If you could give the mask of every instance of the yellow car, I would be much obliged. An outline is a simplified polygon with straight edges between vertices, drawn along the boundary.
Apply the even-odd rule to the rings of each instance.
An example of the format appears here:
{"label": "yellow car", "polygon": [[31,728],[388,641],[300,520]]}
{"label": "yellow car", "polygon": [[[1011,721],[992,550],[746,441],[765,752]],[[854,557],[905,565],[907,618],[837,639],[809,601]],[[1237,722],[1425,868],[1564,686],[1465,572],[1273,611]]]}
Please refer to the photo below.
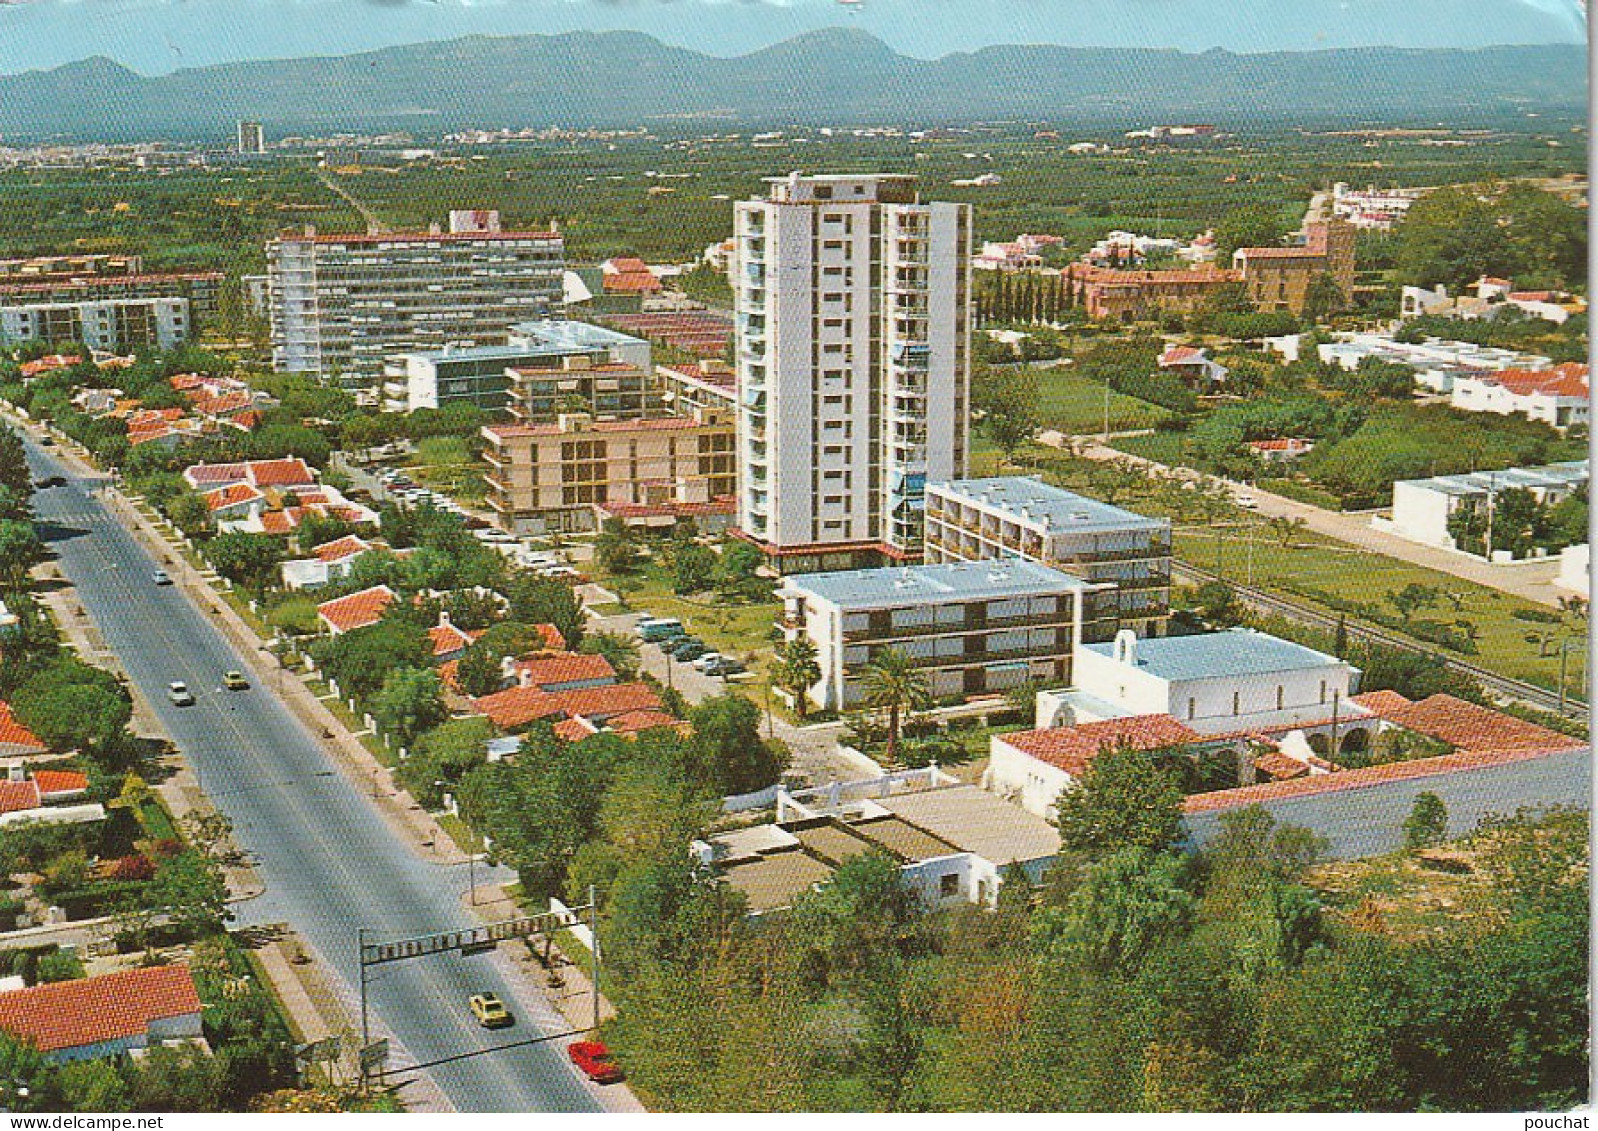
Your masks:
{"label": "yellow car", "polygon": [[243,690],[248,689],[250,685],[247,679],[241,672],[234,670],[225,673],[223,681],[225,687],[229,690]]}
{"label": "yellow car", "polygon": [[481,1026],[491,1029],[508,1027],[514,1024],[514,1019],[496,994],[476,994],[469,999],[469,1005],[472,1013]]}

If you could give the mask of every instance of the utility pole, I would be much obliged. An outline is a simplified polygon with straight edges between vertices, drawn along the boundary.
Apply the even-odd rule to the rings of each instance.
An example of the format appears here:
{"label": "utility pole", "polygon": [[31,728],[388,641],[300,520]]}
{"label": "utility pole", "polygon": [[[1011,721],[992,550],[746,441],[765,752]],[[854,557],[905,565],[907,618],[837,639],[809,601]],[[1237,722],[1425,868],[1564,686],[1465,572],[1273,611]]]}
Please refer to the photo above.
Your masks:
{"label": "utility pole", "polygon": [[370,1043],[367,989],[367,973],[364,958],[365,945],[364,940],[366,928],[358,928],[358,950],[360,1005],[360,1015],[363,1050]]}
{"label": "utility pole", "polygon": [[588,915],[591,938],[592,974],[592,1015],[593,1027],[597,1034],[600,1024],[601,962],[600,945],[598,931],[596,886],[591,884],[588,890]]}

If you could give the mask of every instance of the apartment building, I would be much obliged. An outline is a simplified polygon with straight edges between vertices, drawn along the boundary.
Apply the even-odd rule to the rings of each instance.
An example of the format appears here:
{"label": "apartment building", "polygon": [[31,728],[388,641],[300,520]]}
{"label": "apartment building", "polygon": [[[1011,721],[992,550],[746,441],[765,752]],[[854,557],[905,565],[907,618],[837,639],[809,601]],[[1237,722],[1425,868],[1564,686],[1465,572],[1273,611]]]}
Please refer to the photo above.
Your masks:
{"label": "apartment building", "polygon": [[[588,411],[598,416],[658,414],[660,406],[649,379],[651,349],[648,342],[588,323],[554,320],[524,323],[510,329],[506,345],[465,348],[447,344],[442,350],[399,354],[384,360],[384,411],[405,412],[464,404],[508,414],[526,423],[553,420],[559,411]],[[609,376],[597,376],[609,368]]]}
{"label": "apartment building", "polygon": [[734,423],[726,412],[700,413],[642,419],[599,420],[589,413],[563,413],[550,422],[489,425],[484,428],[487,500],[503,530],[519,533],[590,530],[598,523],[596,508],[607,505],[668,508],[730,500],[736,489]]}
{"label": "apartment building", "polygon": [[1036,562],[1018,560],[1002,562],[958,562],[807,574],[788,577],[778,595],[785,607],[782,625],[789,640],[804,634],[815,644],[822,676],[809,695],[817,707],[845,710],[858,705],[863,696],[863,671],[874,655],[890,647],[906,653],[925,672],[931,693],[939,699],[1001,692],[1033,679],[1053,683],[1070,680],[1073,651],[1083,636],[1083,626],[1113,614],[1114,591],[1111,586],[1088,582]]}
{"label": "apartment building", "polygon": [[664,401],[673,411],[686,412],[696,409],[721,409],[736,413],[736,373],[732,366],[719,360],[705,359],[693,364],[660,365],[655,368],[655,378]]}
{"label": "apartment building", "polygon": [[1110,615],[1083,625],[1084,640],[1109,640],[1119,628],[1132,628],[1141,635],[1160,633],[1169,614],[1171,543],[1170,519],[1143,516],[1028,477],[995,477],[928,484],[925,518],[925,559],[929,562],[1020,560],[1039,562],[1092,582],[1114,584],[1115,600],[1105,603]]}
{"label": "apartment building", "polygon": [[256,121],[240,120],[236,123],[236,152],[240,155],[260,155],[266,152],[264,133],[261,123]]}
{"label": "apartment building", "polygon": [[768,197],[739,202],[734,209],[738,269],[734,277],[740,478],[738,528],[783,572],[867,565],[919,557],[924,482],[962,475],[967,462],[971,213],[969,205],[920,202],[910,176],[804,176],[770,178]]}
{"label": "apartment building", "polygon": [[127,298],[69,302],[38,302],[0,306],[0,344],[21,341],[82,342],[92,350],[124,355],[143,348],[170,349],[189,339],[192,331],[189,301],[180,297],[160,298]]}
{"label": "apartment building", "polygon": [[334,377],[353,387],[371,386],[384,376],[384,358],[397,353],[435,351],[450,343],[467,346],[508,344],[508,328],[561,302],[564,248],[558,232],[500,231],[497,212],[451,212],[451,229],[421,233],[319,234],[309,227],[302,236],[284,236],[268,243],[268,302],[275,369]]}
{"label": "apartment building", "polygon": [[[1421,543],[1445,549],[1461,549],[1449,528],[1450,522],[1460,511],[1474,511],[1484,516],[1492,514],[1498,494],[1510,490],[1523,490],[1550,507],[1589,485],[1590,461],[1582,460],[1535,468],[1516,468],[1398,481],[1393,484],[1391,518],[1373,516],[1372,527]],[[1509,560],[1511,552],[1493,544],[1490,525],[1483,539],[1485,555],[1494,560]]]}
{"label": "apartment building", "polygon": [[191,331],[217,318],[221,288],[225,276],[220,272],[142,274],[137,257],[103,256],[69,257],[0,261],[0,308],[154,299],[181,299],[187,301]]}
{"label": "apartment building", "polygon": [[1296,315],[1302,314],[1313,283],[1325,275],[1333,280],[1345,303],[1351,301],[1354,277],[1354,226],[1345,220],[1333,217],[1329,219],[1307,219],[1303,229],[1303,243],[1291,246],[1236,249],[1233,261],[1256,308],[1262,311],[1288,311]]}

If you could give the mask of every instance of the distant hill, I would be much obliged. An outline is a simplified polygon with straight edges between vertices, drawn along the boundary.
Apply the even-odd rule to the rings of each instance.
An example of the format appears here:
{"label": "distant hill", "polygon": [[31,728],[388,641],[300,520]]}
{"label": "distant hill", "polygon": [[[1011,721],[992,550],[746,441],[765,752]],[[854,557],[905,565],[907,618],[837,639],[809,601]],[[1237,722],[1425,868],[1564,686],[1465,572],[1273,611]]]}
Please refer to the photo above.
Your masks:
{"label": "distant hill", "polygon": [[466,126],[616,126],[692,121],[939,124],[1011,118],[1034,120],[1214,120],[1230,124],[1289,118],[1350,121],[1470,120],[1519,110],[1580,109],[1586,105],[1585,52],[1574,44],[1461,50],[1377,48],[1239,55],[1217,49],[1194,55],[1172,50],[997,46],[927,61],[902,56],[860,29],[831,29],[798,37],[738,58],[714,58],[630,32],[457,39],[347,56],[223,64],[147,78],[100,57],[49,70],[0,77],[0,133],[7,141],[56,136],[81,139],[226,136],[237,117],[270,122],[272,131],[407,129],[423,133]]}

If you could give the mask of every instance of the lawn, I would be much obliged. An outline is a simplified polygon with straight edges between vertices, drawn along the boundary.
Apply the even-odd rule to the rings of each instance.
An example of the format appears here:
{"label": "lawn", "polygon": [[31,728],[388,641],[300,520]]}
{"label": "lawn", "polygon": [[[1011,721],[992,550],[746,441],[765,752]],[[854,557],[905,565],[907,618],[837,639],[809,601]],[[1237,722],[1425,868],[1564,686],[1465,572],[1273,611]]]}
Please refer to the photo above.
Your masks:
{"label": "lawn", "polygon": [[[1438,589],[1453,596],[1416,614],[1416,618],[1446,623],[1468,622],[1476,628],[1478,655],[1464,655],[1437,647],[1438,653],[1474,662],[1502,674],[1552,688],[1558,683],[1559,654],[1539,655],[1538,646],[1525,638],[1533,631],[1559,627],[1514,618],[1513,610],[1549,611],[1545,607],[1459,578],[1354,548],[1313,534],[1295,536],[1290,549],[1274,536],[1258,530],[1250,540],[1234,525],[1209,530],[1181,529],[1173,536],[1176,556],[1201,568],[1219,572],[1230,580],[1256,586],[1330,609],[1351,601],[1376,606],[1388,618],[1398,615],[1385,596],[1413,583]],[[1572,694],[1579,694],[1585,649],[1571,649],[1566,682]],[[1558,639],[1580,633],[1575,627],[1559,630]]]}
{"label": "lawn", "polygon": [[[1105,385],[1074,372],[1067,366],[1039,369],[1040,406],[1039,415],[1045,429],[1055,429],[1070,435],[1101,433],[1105,426]],[[1140,399],[1111,391],[1109,399],[1108,423],[1111,431],[1151,428],[1159,421],[1172,415],[1168,410]]]}
{"label": "lawn", "polygon": [[[773,645],[770,633],[781,608],[774,602],[751,604],[730,604],[713,594],[676,595],[663,568],[657,561],[650,561],[643,571],[622,582],[628,606],[654,615],[679,619],[690,634],[698,636],[716,650],[745,660],[762,659],[771,652]],[[617,589],[616,577],[601,573],[597,580],[606,588]]]}
{"label": "lawn", "polygon": [[1193,466],[1185,451],[1188,436],[1181,432],[1154,432],[1146,435],[1123,437],[1114,440],[1111,445],[1115,450],[1170,466]]}

